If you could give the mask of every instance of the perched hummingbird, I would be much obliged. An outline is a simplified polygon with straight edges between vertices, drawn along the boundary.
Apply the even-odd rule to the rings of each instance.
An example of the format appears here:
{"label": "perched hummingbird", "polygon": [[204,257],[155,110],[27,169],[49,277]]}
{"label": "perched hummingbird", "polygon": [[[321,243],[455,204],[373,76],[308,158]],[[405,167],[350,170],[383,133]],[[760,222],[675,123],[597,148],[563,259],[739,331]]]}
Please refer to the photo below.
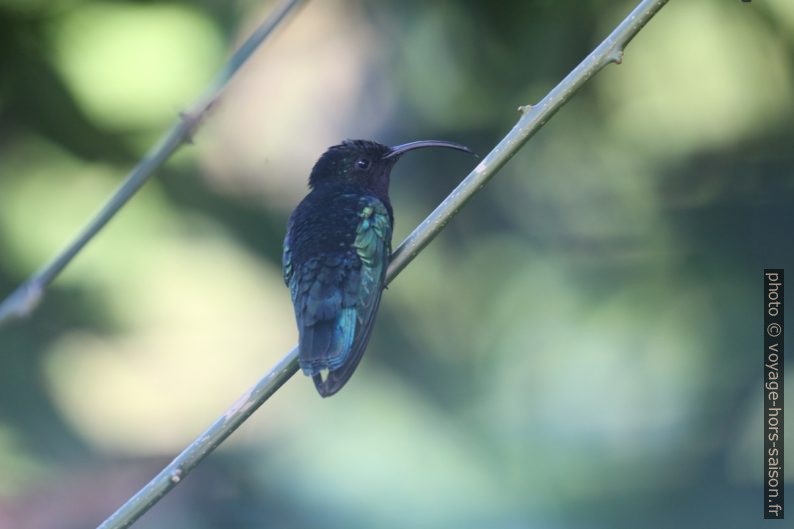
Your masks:
{"label": "perched hummingbird", "polygon": [[418,141],[392,147],[365,140],[347,140],[328,149],[314,165],[309,178],[310,191],[291,214],[283,247],[283,274],[292,297],[299,333],[299,364],[304,373],[311,376],[321,397],[331,396],[341,389],[354,372],[366,347],[385,284],[385,275],[391,252],[393,213],[388,194],[391,170],[402,155],[411,150],[428,147],[450,148],[472,153],[467,147],[447,141]]}

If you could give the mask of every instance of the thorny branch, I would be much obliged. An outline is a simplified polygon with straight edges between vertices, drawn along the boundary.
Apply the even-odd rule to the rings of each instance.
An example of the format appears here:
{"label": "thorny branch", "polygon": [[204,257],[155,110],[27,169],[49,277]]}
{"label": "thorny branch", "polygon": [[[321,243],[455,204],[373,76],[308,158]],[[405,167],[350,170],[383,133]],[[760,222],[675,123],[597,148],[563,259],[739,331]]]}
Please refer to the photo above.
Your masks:
{"label": "thorny branch", "polygon": [[193,136],[203,120],[217,101],[230,80],[239,69],[272,32],[283,22],[288,14],[302,4],[304,0],[283,0],[230,58],[203,94],[187,111],[180,114],[179,118],[131,171],[113,194],[82,230],[52,259],[10,294],[0,305],[0,325],[13,318],[29,315],[41,300],[47,287],[85,246],[153,175],[182,144],[191,143]]}

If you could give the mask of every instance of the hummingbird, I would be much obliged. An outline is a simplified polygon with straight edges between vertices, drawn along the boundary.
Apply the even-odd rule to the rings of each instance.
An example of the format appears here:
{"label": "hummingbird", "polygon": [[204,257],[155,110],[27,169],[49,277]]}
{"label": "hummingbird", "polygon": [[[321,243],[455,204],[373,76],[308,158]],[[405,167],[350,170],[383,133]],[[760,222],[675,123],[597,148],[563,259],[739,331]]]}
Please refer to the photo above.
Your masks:
{"label": "hummingbird", "polygon": [[368,342],[379,305],[391,254],[391,242],[394,217],[389,195],[390,173],[396,162],[409,150],[434,147],[454,149],[474,154],[468,147],[452,142],[431,140],[411,142],[391,147],[367,140],[347,140],[328,149],[314,165],[308,180],[310,191],[290,215],[283,247],[283,276],[291,294],[299,335],[299,365],[304,374],[311,377],[320,395],[327,398],[339,391],[351,377],[361,359]]}

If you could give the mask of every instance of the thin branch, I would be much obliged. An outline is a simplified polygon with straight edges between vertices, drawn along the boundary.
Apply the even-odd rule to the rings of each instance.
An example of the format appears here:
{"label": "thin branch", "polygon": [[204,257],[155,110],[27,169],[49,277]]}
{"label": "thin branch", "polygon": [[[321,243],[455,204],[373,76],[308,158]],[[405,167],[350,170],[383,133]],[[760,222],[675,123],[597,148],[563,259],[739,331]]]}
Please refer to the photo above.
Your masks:
{"label": "thin branch", "polygon": [[[528,105],[520,108],[522,116],[513,128],[452,192],[401,244],[392,256],[386,279],[388,285],[444,227],[472,196],[484,186],[490,179],[555,112],[588,80],[611,62],[621,63],[624,47],[668,0],[643,0],[613,31],[610,35],[534,107]],[[295,347],[254,386],[155,477],[102,524],[98,529],[122,529],[130,525],[186,476],[191,470],[217,447],[292,376],[298,371],[297,347]]]}
{"label": "thin branch", "polygon": [[527,105],[519,107],[522,116],[512,129],[450,194],[403,242],[392,255],[388,275],[389,280],[398,274],[446,225],[450,220],[518,151],[588,80],[611,62],[621,64],[624,48],[655,14],[666,4],[668,0],[642,0],[628,16],[582,61],[535,106]]}
{"label": "thin branch", "polygon": [[13,318],[29,315],[42,299],[46,288],[84,247],[128,201],[135,193],[181,145],[188,143],[207,114],[216,103],[231,78],[265,40],[285,19],[288,14],[305,0],[283,0],[230,58],[205,91],[191,107],[189,111],[180,114],[180,118],[161,138],[132,170],[109,199],[88,223],[62,251],[9,295],[0,305],[0,325]]}

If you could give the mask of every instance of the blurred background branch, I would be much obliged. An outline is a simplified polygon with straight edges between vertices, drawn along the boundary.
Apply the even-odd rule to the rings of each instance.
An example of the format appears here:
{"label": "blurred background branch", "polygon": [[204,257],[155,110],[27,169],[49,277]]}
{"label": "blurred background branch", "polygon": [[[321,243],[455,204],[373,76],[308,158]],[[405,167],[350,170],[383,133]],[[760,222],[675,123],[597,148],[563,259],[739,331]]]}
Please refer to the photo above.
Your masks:
{"label": "blurred background branch", "polygon": [[46,288],[85,246],[127,202],[154,173],[182,145],[190,142],[207,114],[218,101],[223,91],[238,70],[265,40],[286,18],[289,13],[305,0],[282,0],[263,23],[255,30],[230,58],[202,95],[172,126],[131,171],[113,194],[89,222],[55,257],[9,295],[0,305],[0,326],[10,318],[29,315],[41,300]]}
{"label": "blurred background branch", "polygon": [[[594,75],[609,63],[621,61],[624,48],[668,0],[643,0],[635,8],[592,52],[535,106],[522,106],[519,110],[522,116],[513,128],[463,180],[452,192],[400,245],[394,253],[387,274],[387,285],[397,276],[447,224],[451,219],[496,173],[553,114],[560,108]],[[100,525],[98,529],[120,529],[128,527],[185,478],[187,474],[216,448],[293,375],[298,371],[297,349],[295,347],[254,386],[146,485]]]}

